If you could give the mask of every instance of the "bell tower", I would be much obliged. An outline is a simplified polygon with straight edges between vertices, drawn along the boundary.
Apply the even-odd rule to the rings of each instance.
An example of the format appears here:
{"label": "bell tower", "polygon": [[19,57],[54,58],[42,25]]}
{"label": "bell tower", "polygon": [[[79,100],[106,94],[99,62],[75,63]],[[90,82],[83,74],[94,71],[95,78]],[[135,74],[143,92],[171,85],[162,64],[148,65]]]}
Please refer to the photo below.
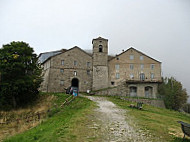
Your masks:
{"label": "bell tower", "polygon": [[99,37],[97,38],[92,40],[93,48],[93,82],[92,89],[95,90],[101,89],[103,88],[107,88],[108,86],[108,40],[101,37]]}

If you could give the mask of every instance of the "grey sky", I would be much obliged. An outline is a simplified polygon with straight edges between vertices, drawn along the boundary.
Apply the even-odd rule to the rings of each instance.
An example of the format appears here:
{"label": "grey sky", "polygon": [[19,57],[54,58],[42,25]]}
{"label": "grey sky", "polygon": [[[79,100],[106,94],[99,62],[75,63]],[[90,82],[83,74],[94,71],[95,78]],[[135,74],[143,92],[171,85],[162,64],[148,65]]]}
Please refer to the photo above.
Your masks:
{"label": "grey sky", "polygon": [[120,53],[123,49],[127,49],[131,46],[162,62],[162,71],[164,76],[174,76],[177,80],[181,81],[190,95],[190,22],[190,0],[93,0],[95,1],[89,0],[0,0],[0,45],[9,43],[14,40],[15,41],[21,40],[30,44],[34,49],[37,54],[48,51],[58,50],[62,48],[70,48],[76,45],[84,49],[92,49],[91,39],[101,36],[109,40],[109,54],[115,54]]}

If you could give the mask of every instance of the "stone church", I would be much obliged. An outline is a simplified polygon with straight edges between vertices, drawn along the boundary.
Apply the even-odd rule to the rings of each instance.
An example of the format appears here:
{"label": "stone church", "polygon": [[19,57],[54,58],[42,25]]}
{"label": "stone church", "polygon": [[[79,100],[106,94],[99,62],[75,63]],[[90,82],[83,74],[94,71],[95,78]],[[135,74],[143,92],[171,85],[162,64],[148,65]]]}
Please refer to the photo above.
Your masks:
{"label": "stone church", "polygon": [[69,86],[73,86],[78,87],[80,92],[85,92],[88,90],[104,90],[110,88],[116,88],[120,86],[125,86],[123,96],[130,96],[134,97],[136,96],[145,97],[156,98],[158,85],[161,81],[161,62],[158,61],[132,47],[115,56],[108,55],[108,40],[101,37],[92,40],[93,47],[92,51],[88,50],[84,50],[76,46],[68,50],[64,49],[57,51],[42,53],[38,56],[44,68],[44,80],[41,86],[41,91],[46,92],[64,92]]}

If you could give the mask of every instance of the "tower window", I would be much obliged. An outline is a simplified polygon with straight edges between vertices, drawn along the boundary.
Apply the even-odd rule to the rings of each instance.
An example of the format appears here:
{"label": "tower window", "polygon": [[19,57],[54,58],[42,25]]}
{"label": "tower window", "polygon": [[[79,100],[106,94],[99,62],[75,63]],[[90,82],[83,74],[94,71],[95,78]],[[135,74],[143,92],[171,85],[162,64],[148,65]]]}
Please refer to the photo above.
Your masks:
{"label": "tower window", "polygon": [[77,64],[77,61],[74,61],[74,66],[78,65]]}
{"label": "tower window", "polygon": [[103,52],[103,46],[101,45],[99,45],[99,52]]}

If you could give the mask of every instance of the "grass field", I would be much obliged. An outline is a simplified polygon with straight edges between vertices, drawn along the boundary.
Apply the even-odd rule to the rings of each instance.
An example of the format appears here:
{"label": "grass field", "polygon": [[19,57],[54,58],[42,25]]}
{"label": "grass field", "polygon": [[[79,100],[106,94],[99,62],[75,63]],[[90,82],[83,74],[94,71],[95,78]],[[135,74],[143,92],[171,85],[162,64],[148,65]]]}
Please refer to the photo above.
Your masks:
{"label": "grass field", "polygon": [[[189,123],[190,123],[190,115],[186,115],[179,112],[166,109],[158,108],[151,106],[147,105],[143,105],[143,110],[139,110],[134,108],[130,108],[129,106],[131,103],[120,99],[117,97],[109,97],[109,101],[110,100],[122,108],[128,110],[128,114],[130,114],[138,125],[142,128],[146,130],[148,130],[156,137],[160,137],[160,141],[177,142],[181,142],[183,137],[183,134],[180,124],[176,122],[178,121],[183,121]],[[190,141],[190,139],[186,139],[186,141]],[[134,103],[133,103],[133,104],[137,105]]]}
{"label": "grass field", "polygon": [[[8,142],[31,142],[35,141],[42,142],[63,142],[61,141],[68,142],[81,142],[85,141],[92,142],[101,141],[100,138],[94,136],[95,131],[89,130],[88,126],[92,123],[91,118],[93,118],[93,109],[97,106],[93,102],[83,97],[78,97],[69,104],[61,108],[60,105],[64,102],[68,95],[61,93],[57,93],[53,94],[47,94],[55,96],[52,103],[53,103],[51,110],[48,115],[48,118],[44,120],[37,126],[29,130],[17,135],[8,138],[3,141]],[[159,137],[160,142],[181,142],[182,140],[183,134],[181,130],[180,124],[177,123],[178,120],[190,123],[190,116],[183,114],[179,112],[154,107],[147,105],[143,105],[143,110],[138,110],[134,108],[130,108],[129,106],[131,103],[120,99],[117,97],[108,97],[109,100],[113,102],[120,107],[126,110],[131,119],[133,119],[139,128],[143,129],[150,132],[153,137]],[[188,139],[184,141],[190,141],[189,137]]]}
{"label": "grass field", "polygon": [[69,96],[62,93],[57,93],[59,94],[54,94],[57,98],[54,103],[54,108],[52,108],[50,113],[49,114],[49,118],[36,127],[29,130],[25,132],[6,139],[5,142],[30,142],[34,141],[43,142],[47,142],[68,141],[74,141],[77,139],[73,132],[76,127],[78,123],[82,123],[83,122],[85,118],[84,116],[89,113],[90,113],[90,109],[94,107],[93,103],[89,100],[85,98],[78,97],[68,105],[62,108],[58,107],[64,102],[64,100]]}

